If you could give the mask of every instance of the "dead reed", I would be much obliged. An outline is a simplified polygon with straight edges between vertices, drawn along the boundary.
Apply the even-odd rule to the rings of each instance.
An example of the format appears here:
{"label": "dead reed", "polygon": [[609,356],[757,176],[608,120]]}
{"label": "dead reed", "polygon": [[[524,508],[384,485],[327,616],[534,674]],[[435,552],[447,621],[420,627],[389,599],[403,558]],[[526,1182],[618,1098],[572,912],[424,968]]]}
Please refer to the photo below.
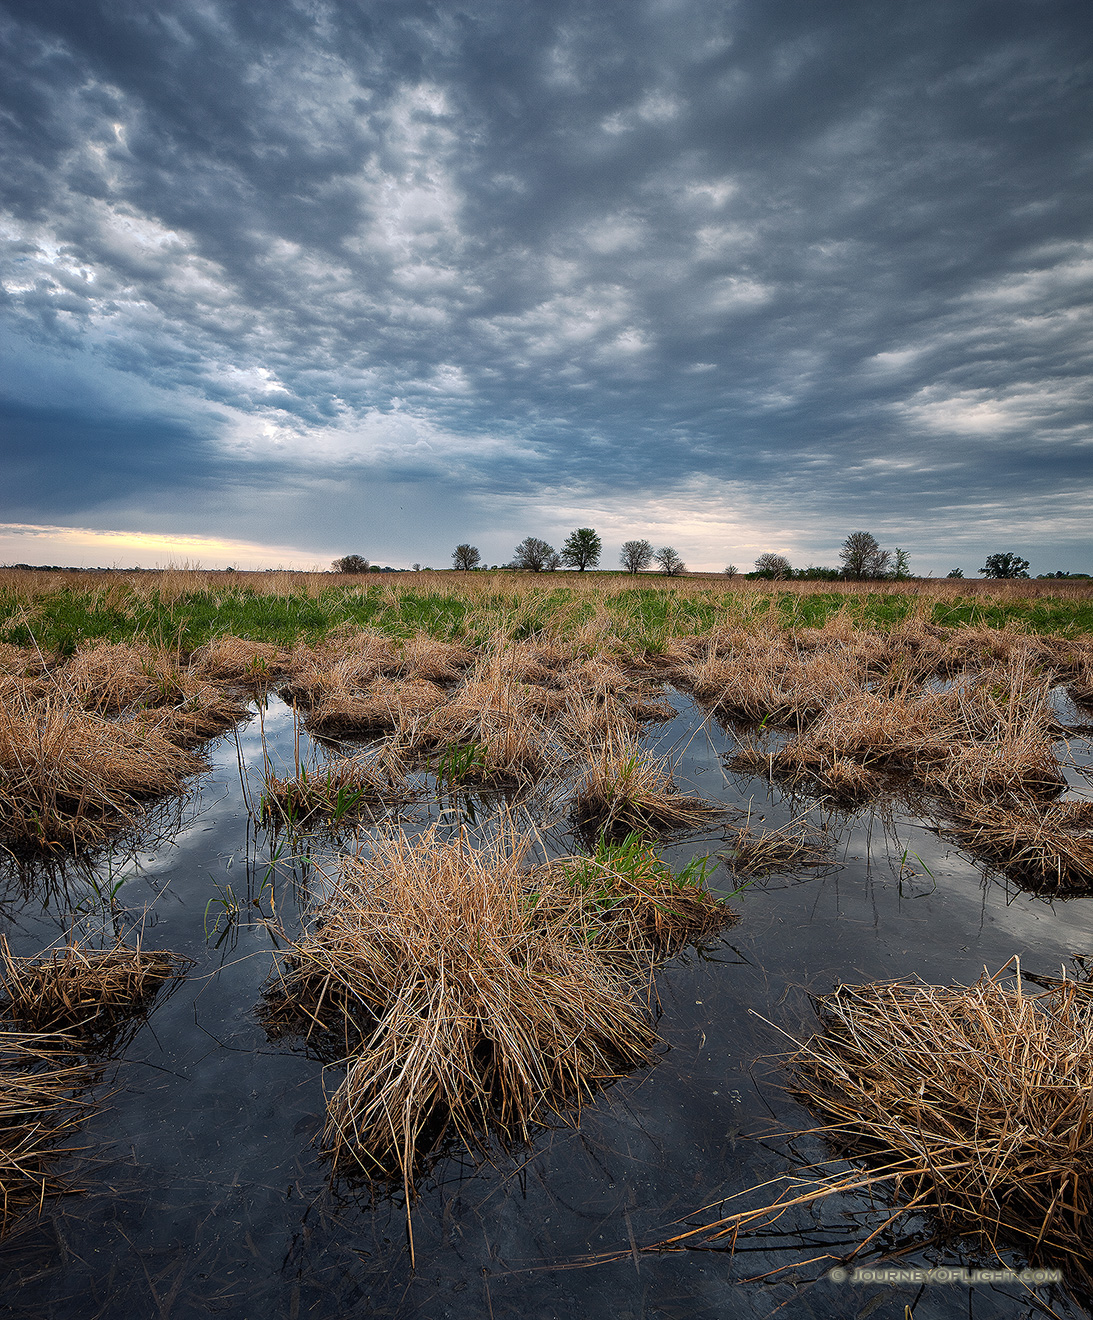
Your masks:
{"label": "dead reed", "polygon": [[992,1247],[1006,1240],[1022,1244],[1033,1258],[1065,1263],[1069,1271],[1089,1283],[1090,1213],[1093,1208],[1093,1025],[1088,998],[1073,981],[1031,997],[1022,992],[1019,972],[1009,983],[987,974],[971,988],[895,982],[840,988],[818,1002],[823,1031],[802,1045],[790,1059],[796,1092],[829,1122],[824,1132],[848,1153],[863,1154],[887,1163],[896,1196],[931,1208],[959,1231],[980,1236]]}
{"label": "dead reed", "polygon": [[380,841],[368,862],[347,861],[320,922],[295,947],[275,994],[300,1005],[314,1024],[327,1027],[346,1017],[364,1042],[330,1103],[325,1139],[335,1163],[379,1176],[400,1170],[409,1194],[411,1167],[450,1131],[477,1145],[488,1126],[507,1140],[525,1140],[533,1124],[584,1098],[623,1071],[650,1062],[655,1039],[646,1011],[630,986],[570,932],[571,910],[567,906],[547,921],[528,898],[523,868],[524,843],[503,830],[485,849],[472,848],[463,834],[445,841],[435,827],[414,841],[399,833]]}
{"label": "dead reed", "polygon": [[91,1103],[78,1095],[91,1082],[91,1068],[66,1051],[71,1043],[65,1036],[6,1030],[0,1032],[0,1236],[7,1232],[22,1215],[42,1205],[46,1196],[65,1190],[49,1170],[52,1163],[66,1151],[63,1144],[71,1138]]}
{"label": "dead reed", "polygon": [[580,824],[610,837],[617,837],[635,831],[654,833],[694,829],[706,824],[722,812],[719,806],[704,799],[679,793],[673,777],[669,758],[656,756],[644,751],[631,739],[609,733],[602,750],[594,754],[575,791],[574,814]]}
{"label": "dead reed", "polygon": [[108,949],[94,948],[72,939],[62,947],[36,957],[17,957],[12,954],[5,937],[0,934],[0,949],[4,964],[0,974],[0,986],[7,997],[7,1007],[13,1020],[31,1032],[72,1031],[91,1027],[102,1028],[147,1006],[165,983],[181,975],[191,960],[163,951],[149,951],[121,944]]}
{"label": "dead reed", "polygon": [[187,777],[203,769],[203,763],[140,715],[113,719],[84,710],[58,693],[35,701],[10,702],[0,706],[0,827],[10,840],[32,847],[54,849],[99,842],[112,831],[135,822],[147,799],[178,791]]}
{"label": "dead reed", "polygon": [[825,865],[831,861],[830,839],[825,833],[811,829],[802,821],[794,821],[777,829],[760,832],[752,829],[748,823],[725,834],[730,849],[721,855],[725,865],[735,873],[743,875],[759,875],[773,871],[787,871],[801,868]]}
{"label": "dead reed", "polygon": [[1017,806],[965,801],[941,825],[941,830],[974,855],[1005,871],[1026,887],[1038,891],[1077,894],[1093,892],[1093,802],[1069,801],[1043,806],[1033,803]]}
{"label": "dead reed", "polygon": [[314,769],[301,766],[295,777],[283,778],[267,773],[261,800],[261,815],[267,823],[292,827],[306,826],[318,819],[334,824],[385,809],[389,804],[407,801],[414,794],[403,761],[396,747],[386,744],[379,749],[355,756],[330,758]]}

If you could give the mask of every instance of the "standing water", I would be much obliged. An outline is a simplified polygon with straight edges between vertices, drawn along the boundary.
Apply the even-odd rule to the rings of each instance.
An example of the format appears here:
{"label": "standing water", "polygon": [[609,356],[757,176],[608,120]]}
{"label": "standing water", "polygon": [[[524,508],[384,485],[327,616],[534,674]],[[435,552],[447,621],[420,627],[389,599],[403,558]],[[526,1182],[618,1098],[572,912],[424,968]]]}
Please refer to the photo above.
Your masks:
{"label": "standing water", "polygon": [[[826,1269],[879,1229],[870,1252],[897,1252],[901,1267],[998,1264],[942,1237],[929,1218],[891,1219],[891,1204],[859,1193],[801,1206],[729,1250],[640,1251],[742,1206],[726,1199],[832,1156],[818,1137],[799,1134],[819,1121],[789,1095],[778,1057],[816,1028],[812,999],[839,985],[907,977],[966,985],[1018,955],[1022,966],[1048,975],[1093,949],[1093,901],[1038,898],[983,869],[898,805],[840,814],[785,796],[765,779],[736,777],[727,766],[737,744],[686,696],[671,697],[677,717],[647,734],[646,745],[672,755],[681,787],[725,805],[717,826],[663,849],[675,868],[696,856],[725,854],[740,824],[767,831],[804,816],[825,843],[821,864],[762,875],[729,899],[740,920],[666,963],[653,985],[662,1051],[654,1066],[619,1079],[566,1124],[541,1129],[530,1147],[470,1153],[454,1145],[422,1172],[411,1209],[417,1266],[411,1268],[402,1188],[332,1177],[320,1145],[326,1102],[345,1070],[295,1037],[270,1040],[257,1013],[279,952],[309,901],[320,898],[340,852],[367,851],[370,831],[398,826],[415,833],[439,817],[454,830],[481,824],[500,803],[437,794],[436,784],[398,814],[337,837],[278,833],[261,825],[258,807],[266,766],[284,774],[323,755],[294,724],[293,712],[272,696],[241,728],[209,747],[210,768],[186,800],[150,812],[143,837],[69,868],[8,863],[3,878],[3,923],[15,954],[37,954],[73,929],[106,938],[139,933],[143,946],[194,958],[188,976],[159,1000],[120,1058],[103,1063],[94,1105],[60,1171],[72,1187],[2,1244],[4,1314],[32,1317],[345,1317],[667,1317],[896,1315],[1003,1317],[1086,1314],[1059,1288],[1018,1284],[833,1283]],[[562,799],[530,803],[541,844],[549,853],[581,850]],[[1088,797],[1087,748],[1073,740],[1070,795]],[[711,883],[728,894],[742,883],[721,866]]]}

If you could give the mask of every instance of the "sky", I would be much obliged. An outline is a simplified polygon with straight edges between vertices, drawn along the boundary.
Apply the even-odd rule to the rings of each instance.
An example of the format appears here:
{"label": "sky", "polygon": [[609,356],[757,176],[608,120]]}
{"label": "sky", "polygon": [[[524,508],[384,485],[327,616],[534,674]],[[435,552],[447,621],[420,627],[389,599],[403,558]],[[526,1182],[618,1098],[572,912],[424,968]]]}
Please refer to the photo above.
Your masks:
{"label": "sky", "polygon": [[505,563],[525,535],[559,544],[574,527],[596,527],[610,568],[627,538],[673,545],[692,569],[748,568],[761,552],[783,553],[795,565],[836,564],[844,536],[857,529],[910,552],[912,572],[973,576],[991,552],[1016,551],[1037,571],[1093,571],[1093,181],[1093,26],[1087,0],[490,0],[0,0],[0,243],[0,563],[321,567],[349,552],[381,564],[449,566],[456,543],[476,544],[486,563]]}

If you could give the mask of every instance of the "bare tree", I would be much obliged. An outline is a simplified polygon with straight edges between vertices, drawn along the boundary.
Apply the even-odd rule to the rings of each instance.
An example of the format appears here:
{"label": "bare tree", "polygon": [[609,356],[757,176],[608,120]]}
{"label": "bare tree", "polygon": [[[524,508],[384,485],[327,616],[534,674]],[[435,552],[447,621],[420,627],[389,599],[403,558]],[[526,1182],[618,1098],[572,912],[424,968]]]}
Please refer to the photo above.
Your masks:
{"label": "bare tree", "polygon": [[535,537],[528,537],[515,548],[512,566],[516,568],[534,572],[539,572],[548,567],[551,557],[555,555],[554,548],[542,539]]}
{"label": "bare tree", "polygon": [[620,558],[621,565],[626,572],[636,574],[647,568],[653,557],[654,549],[649,541],[643,539],[639,540],[630,540],[624,543],[621,549]]}
{"label": "bare tree", "polygon": [[782,580],[789,578],[792,574],[792,568],[788,559],[781,555],[769,552],[760,555],[755,562],[755,571],[771,579]]}
{"label": "bare tree", "polygon": [[547,558],[544,567],[549,571],[556,571],[563,566],[563,558],[557,552],[552,550],[550,554]]}
{"label": "bare tree", "polygon": [[598,564],[602,548],[602,540],[593,528],[579,528],[572,533],[562,545],[561,559],[567,566],[576,568],[582,572],[589,567],[594,567]]}
{"label": "bare tree", "polygon": [[461,543],[454,550],[452,556],[454,568],[458,570],[474,570],[480,562],[481,558],[478,548],[466,543]]}
{"label": "bare tree", "polygon": [[672,576],[677,575],[685,571],[685,565],[681,558],[673,547],[667,546],[656,551],[655,558],[667,575]]}
{"label": "bare tree", "polygon": [[359,554],[350,554],[332,561],[332,571],[339,573],[348,573],[357,574],[369,572],[370,561]]}
{"label": "bare tree", "polygon": [[733,564],[729,564],[724,568],[724,573],[729,576],[735,576],[738,571],[737,566]]}
{"label": "bare tree", "polygon": [[890,552],[881,549],[875,537],[870,532],[856,531],[848,535],[840,552],[844,575],[855,580],[882,578],[887,572],[891,557]]}

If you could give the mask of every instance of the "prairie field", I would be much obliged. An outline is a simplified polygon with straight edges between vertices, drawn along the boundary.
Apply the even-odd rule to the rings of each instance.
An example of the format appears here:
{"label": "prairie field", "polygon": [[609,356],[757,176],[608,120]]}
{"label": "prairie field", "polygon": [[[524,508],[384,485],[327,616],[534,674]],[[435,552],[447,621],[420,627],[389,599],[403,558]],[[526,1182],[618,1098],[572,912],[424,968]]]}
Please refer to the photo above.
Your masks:
{"label": "prairie field", "polygon": [[[1093,1053],[1087,1008],[1093,989],[1093,585],[1075,582],[768,583],[726,577],[559,573],[259,574],[173,569],[155,573],[0,571],[0,1013],[6,1035],[0,1098],[16,1116],[0,1132],[0,1254],[7,1280],[37,1311],[122,1317],[170,1304],[187,1315],[260,1303],[274,1315],[341,1315],[365,1298],[374,1313],[541,1314],[593,1305],[602,1287],[644,1297],[650,1314],[841,1314],[823,1295],[827,1270],[878,1261],[1047,1268],[1049,1278],[980,1294],[976,1314],[1018,1317],[1030,1290],[1058,1315],[1088,1315],[1093,1179]],[[911,1287],[890,1294],[900,1310],[918,1305]]]}

